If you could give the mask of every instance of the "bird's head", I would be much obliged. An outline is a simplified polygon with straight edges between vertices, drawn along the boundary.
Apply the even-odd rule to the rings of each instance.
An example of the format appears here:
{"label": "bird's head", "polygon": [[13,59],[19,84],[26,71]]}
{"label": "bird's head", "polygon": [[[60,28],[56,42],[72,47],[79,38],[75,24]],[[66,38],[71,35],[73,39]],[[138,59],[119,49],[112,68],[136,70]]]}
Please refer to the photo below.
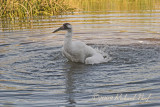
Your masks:
{"label": "bird's head", "polygon": [[68,23],[64,23],[63,25],[51,33],[59,32],[57,31],[64,30],[71,31],[72,27],[72,25]]}

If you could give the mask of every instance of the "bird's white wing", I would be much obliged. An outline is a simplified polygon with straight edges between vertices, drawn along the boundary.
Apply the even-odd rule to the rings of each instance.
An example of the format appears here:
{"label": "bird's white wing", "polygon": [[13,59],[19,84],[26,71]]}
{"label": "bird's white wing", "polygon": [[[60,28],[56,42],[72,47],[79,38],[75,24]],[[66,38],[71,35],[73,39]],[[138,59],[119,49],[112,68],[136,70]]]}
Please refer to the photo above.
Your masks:
{"label": "bird's white wing", "polygon": [[73,42],[72,43],[73,49],[76,50],[78,51],[76,52],[81,52],[87,56],[89,55],[93,55],[96,51],[91,47],[87,45],[83,42],[79,41],[75,41]]}

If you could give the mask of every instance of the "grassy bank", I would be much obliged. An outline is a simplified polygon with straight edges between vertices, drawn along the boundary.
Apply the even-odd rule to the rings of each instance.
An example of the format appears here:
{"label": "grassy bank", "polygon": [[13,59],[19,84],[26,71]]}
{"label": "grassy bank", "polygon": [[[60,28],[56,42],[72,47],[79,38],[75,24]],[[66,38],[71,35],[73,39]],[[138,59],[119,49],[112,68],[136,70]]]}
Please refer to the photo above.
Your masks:
{"label": "grassy bank", "polygon": [[[136,11],[151,10],[160,9],[160,0],[79,0],[78,3],[79,7],[83,9],[85,11]],[[76,2],[76,0],[72,0],[72,2]]]}
{"label": "grassy bank", "polygon": [[149,10],[160,9],[160,0],[0,0],[0,17],[8,17],[13,18],[17,17],[19,18],[26,17],[39,16],[41,15],[46,16],[50,16],[62,14],[66,12],[77,11],[75,10],[84,11],[113,11],[111,10],[120,11],[124,10],[129,11],[134,11]]}
{"label": "grassy bank", "polygon": [[13,18],[18,17],[22,18],[20,17],[29,17],[43,15],[50,16],[58,14],[61,14],[68,11],[72,11],[76,9],[72,6],[68,4],[69,3],[65,1],[67,0],[0,0],[0,17],[8,17]]}

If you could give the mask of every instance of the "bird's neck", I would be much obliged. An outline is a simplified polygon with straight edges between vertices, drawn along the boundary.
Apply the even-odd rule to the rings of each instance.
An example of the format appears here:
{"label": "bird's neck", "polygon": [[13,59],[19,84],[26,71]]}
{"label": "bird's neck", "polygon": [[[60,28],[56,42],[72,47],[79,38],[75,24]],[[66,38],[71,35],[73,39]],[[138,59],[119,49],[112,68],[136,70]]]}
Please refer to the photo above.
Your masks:
{"label": "bird's neck", "polygon": [[72,30],[68,30],[65,36],[64,45],[64,46],[68,46],[71,45],[72,41]]}

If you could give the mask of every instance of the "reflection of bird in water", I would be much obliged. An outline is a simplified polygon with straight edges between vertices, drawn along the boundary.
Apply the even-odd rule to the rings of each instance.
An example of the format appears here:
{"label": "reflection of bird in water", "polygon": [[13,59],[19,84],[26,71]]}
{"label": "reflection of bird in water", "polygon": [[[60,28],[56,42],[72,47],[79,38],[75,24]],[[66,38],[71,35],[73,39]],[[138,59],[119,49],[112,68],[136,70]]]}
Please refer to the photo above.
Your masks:
{"label": "reflection of bird in water", "polygon": [[96,64],[104,62],[106,62],[105,58],[104,57],[101,52],[99,52],[95,49],[94,49],[91,47],[80,41],[72,41],[72,25],[68,23],[64,23],[63,26],[62,26],[54,31],[53,33],[54,33],[60,30],[66,30],[67,32],[66,36],[65,34],[64,44],[62,50],[63,55],[69,60],[73,62],[79,62],[87,64]]}

